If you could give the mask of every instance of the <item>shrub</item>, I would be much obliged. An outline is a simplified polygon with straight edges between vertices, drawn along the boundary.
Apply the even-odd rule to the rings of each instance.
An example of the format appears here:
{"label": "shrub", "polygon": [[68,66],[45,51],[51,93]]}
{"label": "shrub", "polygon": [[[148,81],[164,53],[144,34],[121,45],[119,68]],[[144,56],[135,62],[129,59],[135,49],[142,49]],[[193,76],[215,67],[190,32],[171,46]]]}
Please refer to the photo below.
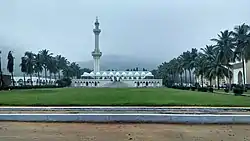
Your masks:
{"label": "shrub", "polygon": [[229,89],[227,87],[226,89],[225,87],[224,92],[229,93]]}
{"label": "shrub", "polygon": [[210,87],[208,89],[209,92],[213,93],[213,89],[214,88]]}
{"label": "shrub", "polygon": [[196,87],[191,87],[191,90],[194,91],[196,90]]}
{"label": "shrub", "polygon": [[236,96],[244,94],[243,93],[243,89],[239,87],[237,87],[233,89],[233,91]]}
{"label": "shrub", "polygon": [[34,89],[49,88],[61,88],[61,86],[51,85],[38,85],[30,86],[32,85],[28,85],[24,86],[7,86],[2,89],[3,90],[7,90],[22,89]]}
{"label": "shrub", "polygon": [[198,91],[203,92],[207,92],[208,90],[208,88],[206,87],[200,87],[199,86]]}
{"label": "shrub", "polygon": [[174,89],[176,89],[178,87],[174,85],[174,86],[171,87]]}
{"label": "shrub", "polygon": [[56,82],[58,85],[59,86],[63,87],[67,87],[71,85],[72,82],[70,78],[65,78],[61,79],[56,81]]}

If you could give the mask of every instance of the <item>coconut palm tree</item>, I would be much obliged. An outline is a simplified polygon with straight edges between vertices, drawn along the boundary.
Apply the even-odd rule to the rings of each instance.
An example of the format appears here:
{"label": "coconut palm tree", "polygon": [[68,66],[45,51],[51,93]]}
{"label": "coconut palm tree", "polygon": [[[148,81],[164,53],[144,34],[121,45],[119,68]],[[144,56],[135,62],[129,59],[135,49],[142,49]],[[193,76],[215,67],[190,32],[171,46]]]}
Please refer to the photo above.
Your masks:
{"label": "coconut palm tree", "polygon": [[182,64],[183,64],[182,61],[183,63],[183,58],[179,56],[177,59],[177,68],[176,68],[178,73],[179,73],[181,85],[183,85],[183,74],[184,72]]}
{"label": "coconut palm tree", "polygon": [[27,60],[26,64],[27,68],[27,74],[30,75],[31,85],[33,85],[32,76],[34,72],[35,60],[35,54],[31,52],[25,52],[25,56]]}
{"label": "coconut palm tree", "polygon": [[187,84],[188,83],[187,76],[187,70],[191,69],[190,68],[189,64],[191,59],[191,55],[189,51],[185,52],[183,52],[183,53],[180,57],[182,58],[182,62],[181,66],[183,66],[185,77],[185,83]]}
{"label": "coconut palm tree", "polygon": [[58,60],[54,57],[50,56],[49,62],[48,63],[48,67],[47,67],[50,74],[50,80],[52,76],[53,73],[54,75],[54,79],[56,79],[56,74],[58,73],[59,69],[59,65],[57,64],[59,64]]}
{"label": "coconut palm tree", "polygon": [[22,57],[21,60],[21,64],[20,65],[22,74],[23,72],[24,81],[24,85],[26,85],[26,82],[25,75],[27,72],[27,58],[26,57]]}
{"label": "coconut palm tree", "polygon": [[66,58],[61,56],[62,55],[57,55],[56,58],[58,65],[58,76],[60,80],[61,72],[65,67],[67,67],[67,59]]}
{"label": "coconut palm tree", "polygon": [[9,72],[10,73],[11,73],[12,80],[13,86],[15,86],[14,75],[13,76],[14,66],[14,58],[11,51],[9,51],[7,59],[8,59],[7,68],[7,69]]}
{"label": "coconut palm tree", "polygon": [[196,55],[198,56],[195,58],[195,63],[194,67],[195,65],[194,69],[195,67],[194,73],[198,78],[201,77],[201,84],[203,88],[204,80],[204,76],[206,71],[206,67],[208,64],[207,58],[206,58],[205,54],[204,54],[200,52]]}
{"label": "coconut palm tree", "polygon": [[229,77],[228,75],[232,75],[228,73],[227,65],[226,67],[222,60],[221,61],[219,56],[218,58],[218,52],[215,51],[215,46],[206,46],[205,50],[204,48],[203,50],[205,54],[206,58],[207,61],[208,59],[208,64],[207,62],[205,70],[205,75],[210,81],[210,86],[213,78],[217,77],[217,86],[219,90],[220,88],[220,78],[224,78],[224,76]]}
{"label": "coconut palm tree", "polygon": [[217,57],[221,62],[223,64],[228,67],[228,81],[230,85],[228,86],[231,86],[231,77],[230,73],[231,69],[230,69],[231,67],[230,62],[234,61],[233,60],[234,52],[235,47],[233,43],[234,43],[233,33],[232,31],[224,30],[226,31],[221,31],[219,35],[218,33],[218,39],[212,39],[210,40],[216,42],[216,44],[214,50],[217,55]]}
{"label": "coconut palm tree", "polygon": [[45,49],[43,50],[42,50],[38,53],[42,56],[41,57],[43,63],[43,67],[45,72],[45,82],[47,86],[47,74],[49,61],[50,57],[50,56],[53,54],[48,52],[50,51]]}
{"label": "coconut palm tree", "polygon": [[43,69],[43,65],[41,56],[39,53],[35,55],[35,59],[34,72],[37,73],[38,79],[39,86],[41,84],[40,81],[40,73],[42,73]]}
{"label": "coconut palm tree", "polygon": [[235,58],[240,61],[242,62],[243,72],[243,85],[245,89],[245,64],[244,64],[249,58],[250,50],[249,46],[250,42],[249,43],[250,27],[248,25],[244,24],[237,26],[234,29],[233,35],[236,41]]}
{"label": "coconut palm tree", "polygon": [[190,84],[192,83],[191,78],[191,71],[195,68],[196,62],[195,63],[196,59],[197,55],[198,57],[198,52],[196,48],[192,48],[191,52],[190,53],[190,59],[189,66],[189,70]]}

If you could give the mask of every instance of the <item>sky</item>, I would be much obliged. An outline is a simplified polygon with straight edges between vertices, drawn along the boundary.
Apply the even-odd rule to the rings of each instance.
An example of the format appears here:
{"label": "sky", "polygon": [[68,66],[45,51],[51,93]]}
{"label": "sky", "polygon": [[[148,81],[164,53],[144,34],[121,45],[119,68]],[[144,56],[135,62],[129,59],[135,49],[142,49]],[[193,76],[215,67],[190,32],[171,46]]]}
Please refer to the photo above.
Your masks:
{"label": "sky", "polygon": [[250,13],[250,0],[104,0],[14,0],[0,0],[0,47],[10,48],[14,50],[28,50],[34,52],[44,49],[48,49],[55,54],[60,54],[72,61],[86,61],[92,59],[91,52],[94,48],[94,36],[93,32],[95,17],[99,17],[101,31],[100,38],[100,49],[104,55],[118,55],[135,56],[149,60],[153,59],[161,62],[169,60],[192,48],[200,48],[213,43],[209,39],[215,38],[220,31],[228,29],[232,30],[235,26],[243,23],[250,24]]}

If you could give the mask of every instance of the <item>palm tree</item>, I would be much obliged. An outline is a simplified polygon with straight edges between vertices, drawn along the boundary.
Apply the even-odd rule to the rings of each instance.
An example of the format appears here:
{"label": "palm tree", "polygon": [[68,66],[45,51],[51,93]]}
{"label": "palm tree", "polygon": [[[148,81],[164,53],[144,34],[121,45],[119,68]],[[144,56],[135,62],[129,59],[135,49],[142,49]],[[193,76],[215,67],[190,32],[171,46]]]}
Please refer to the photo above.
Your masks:
{"label": "palm tree", "polygon": [[26,85],[25,75],[27,72],[27,58],[26,57],[22,57],[21,60],[21,64],[20,65],[22,74],[23,72],[24,81],[24,85]]}
{"label": "palm tree", "polygon": [[53,54],[48,52],[50,51],[45,49],[41,51],[38,53],[42,56],[41,57],[43,63],[43,67],[45,72],[45,80],[47,86],[47,73],[50,56]]}
{"label": "palm tree", "polygon": [[206,71],[206,67],[208,64],[207,58],[206,58],[205,54],[204,54],[200,52],[197,54],[196,60],[195,58],[195,63],[194,67],[195,65],[194,69],[195,67],[194,74],[198,77],[202,76],[201,77],[201,84],[203,88],[204,80],[204,76]]}
{"label": "palm tree", "polygon": [[54,75],[54,79],[56,79],[56,74],[59,70],[59,64],[58,66],[59,62],[55,57],[50,56],[47,68],[48,68],[50,75],[50,81],[53,73]]}
{"label": "palm tree", "polygon": [[204,74],[205,77],[209,79],[210,83],[210,86],[212,86],[212,78],[213,80],[216,76],[214,72],[213,67],[211,64],[211,62],[214,62],[216,57],[215,51],[214,50],[214,46],[212,45],[206,45],[206,47],[205,48],[201,48],[201,49],[203,52],[205,56],[207,63],[208,64],[205,64],[210,66],[206,66]]}
{"label": "palm tree", "polygon": [[232,62],[234,54],[234,51],[235,47],[233,43],[234,42],[234,38],[232,36],[233,32],[231,31],[226,30],[222,32],[222,30],[218,35],[218,39],[211,39],[211,41],[215,41],[216,42],[215,49],[214,47],[215,53],[216,53],[218,58],[221,62],[223,64],[228,67],[228,78],[229,86],[231,86],[231,80],[230,69],[231,65],[228,63]]}
{"label": "palm tree", "polygon": [[189,70],[190,83],[190,85],[192,81],[191,80],[191,72],[195,67],[196,63],[195,63],[197,55],[198,57],[197,49],[196,48],[192,48],[190,55]]}
{"label": "palm tree", "polygon": [[235,58],[240,61],[242,61],[243,73],[243,86],[245,89],[245,65],[244,63],[248,61],[250,52],[249,46],[250,42],[249,41],[250,31],[250,27],[248,25],[242,24],[243,25],[236,26],[234,29],[234,30],[233,34],[236,41]]}
{"label": "palm tree", "polygon": [[15,86],[14,75],[13,76],[14,66],[14,58],[11,51],[9,51],[7,59],[8,59],[7,70],[11,73],[13,86]]}
{"label": "palm tree", "polygon": [[35,74],[36,72],[38,76],[38,80],[39,86],[41,84],[40,81],[40,72],[41,74],[43,70],[43,66],[42,63],[43,65],[41,55],[38,53],[39,54],[35,55],[35,64],[34,68]]}
{"label": "palm tree", "polygon": [[56,59],[58,63],[58,76],[60,80],[60,73],[66,66],[67,68],[67,59],[66,58],[61,56],[62,55],[58,55],[57,54]]}
{"label": "palm tree", "polygon": [[183,54],[179,57],[182,57],[183,62],[182,62],[181,66],[183,66],[185,77],[185,83],[188,83],[187,80],[188,82],[187,78],[187,74],[186,73],[188,72],[186,71],[190,69],[189,62],[190,64],[190,53],[188,50],[187,52],[183,52]]}
{"label": "palm tree", "polygon": [[27,61],[26,63],[27,67],[27,74],[31,75],[30,76],[31,81],[31,85],[33,85],[32,74],[33,76],[35,63],[35,57],[34,59],[35,54],[31,52],[25,52],[25,54]]}
{"label": "palm tree", "polygon": [[224,63],[223,62],[218,56],[218,52],[216,52],[215,47],[216,46],[206,46],[206,48],[201,50],[205,51],[204,52],[206,57],[206,59],[208,62],[206,65],[205,71],[205,75],[210,81],[210,85],[213,78],[217,77],[217,86],[219,90],[220,88],[220,78],[224,78],[224,76],[228,77],[230,76],[227,76],[232,74],[228,74],[228,70]]}
{"label": "palm tree", "polygon": [[179,56],[177,59],[177,71],[179,74],[180,76],[180,80],[182,86],[183,84],[183,74],[184,72],[182,64],[183,60],[184,59]]}

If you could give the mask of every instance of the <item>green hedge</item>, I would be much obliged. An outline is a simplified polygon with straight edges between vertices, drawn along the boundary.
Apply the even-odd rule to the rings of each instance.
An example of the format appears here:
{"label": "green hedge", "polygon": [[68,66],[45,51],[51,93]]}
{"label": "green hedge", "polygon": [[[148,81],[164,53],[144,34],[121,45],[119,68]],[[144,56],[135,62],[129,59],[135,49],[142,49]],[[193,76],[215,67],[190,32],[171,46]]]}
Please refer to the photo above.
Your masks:
{"label": "green hedge", "polygon": [[243,88],[241,88],[237,87],[239,88],[234,88],[233,91],[236,96],[238,95],[242,95],[244,91]]}
{"label": "green hedge", "polygon": [[42,86],[38,85],[33,86],[27,85],[25,86],[9,86],[1,88],[0,89],[1,90],[7,90],[22,89],[34,89],[49,88],[62,88],[63,86],[49,85],[40,85]]}

